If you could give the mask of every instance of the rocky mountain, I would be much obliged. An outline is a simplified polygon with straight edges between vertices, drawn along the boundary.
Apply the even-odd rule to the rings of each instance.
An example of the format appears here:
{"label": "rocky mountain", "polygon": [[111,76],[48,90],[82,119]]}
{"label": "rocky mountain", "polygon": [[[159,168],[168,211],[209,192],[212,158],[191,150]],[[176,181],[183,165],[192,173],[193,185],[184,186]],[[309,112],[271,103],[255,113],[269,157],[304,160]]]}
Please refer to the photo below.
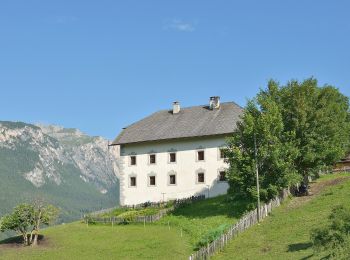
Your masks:
{"label": "rocky mountain", "polygon": [[118,171],[115,148],[108,149],[108,141],[100,137],[92,137],[85,134],[76,129],[68,129],[57,126],[34,125],[18,122],[10,122],[0,121],[0,216],[9,211],[18,203],[31,200],[40,197],[61,208],[61,221],[69,221],[79,218],[83,212],[116,206],[119,200],[119,188],[117,175]]}

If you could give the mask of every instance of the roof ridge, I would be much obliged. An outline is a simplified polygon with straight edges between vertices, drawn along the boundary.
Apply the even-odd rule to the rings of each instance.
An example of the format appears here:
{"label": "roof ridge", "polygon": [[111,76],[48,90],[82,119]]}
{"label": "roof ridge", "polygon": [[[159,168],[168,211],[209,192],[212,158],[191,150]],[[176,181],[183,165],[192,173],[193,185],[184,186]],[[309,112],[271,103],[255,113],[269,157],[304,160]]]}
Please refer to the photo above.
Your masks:
{"label": "roof ridge", "polygon": [[174,115],[171,113],[172,109],[159,110],[123,128],[122,132],[117,136],[112,145],[161,140],[203,136],[214,135],[219,135],[233,132],[243,110],[238,104],[232,101],[222,102],[219,109],[209,110],[209,104],[192,106],[181,108],[180,112]]}
{"label": "roof ridge", "polygon": [[[188,109],[198,107],[209,107],[209,104],[205,104],[201,105],[196,105],[184,107],[181,107],[180,111],[184,109]],[[227,104],[231,103],[241,108],[242,108],[242,107],[233,101],[226,101],[224,102],[220,102],[220,105]],[[173,109],[171,108],[167,109],[162,109],[155,112],[152,114],[159,112],[166,111],[170,111]]]}

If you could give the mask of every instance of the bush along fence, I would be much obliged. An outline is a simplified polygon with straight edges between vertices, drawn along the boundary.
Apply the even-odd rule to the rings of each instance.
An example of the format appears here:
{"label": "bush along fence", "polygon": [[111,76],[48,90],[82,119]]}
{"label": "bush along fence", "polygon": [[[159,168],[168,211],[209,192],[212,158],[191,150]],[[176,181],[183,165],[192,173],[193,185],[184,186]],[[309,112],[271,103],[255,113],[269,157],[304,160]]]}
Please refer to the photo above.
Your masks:
{"label": "bush along fence", "polygon": [[[92,224],[97,223],[110,224],[115,225],[113,224],[128,223],[136,222],[149,223],[154,222],[159,220],[165,215],[171,211],[182,206],[191,204],[198,201],[205,199],[205,195],[200,195],[198,196],[192,196],[188,198],[180,199],[168,202],[170,206],[159,210],[156,214],[150,215],[144,215],[130,214],[130,216],[124,217],[113,216],[109,217],[101,217],[98,215],[111,212],[114,208],[102,210],[94,212],[84,215],[83,219],[86,224]],[[147,202],[141,204],[130,206],[122,207],[129,209],[133,209],[158,208],[164,207],[165,203],[153,203]]]}
{"label": "bush along fence", "polygon": [[119,217],[115,216],[111,217],[101,217],[94,215],[85,215],[84,217],[84,221],[87,225],[90,224],[102,223],[103,224],[111,224],[112,226],[115,224],[139,222],[144,223],[149,223],[154,222],[159,220],[171,210],[173,210],[173,207],[169,208],[161,209],[158,213],[151,215],[147,216],[143,216],[131,215],[128,217]]}
{"label": "bush along fence", "polygon": [[[189,258],[189,260],[205,259],[209,259],[211,256],[220,251],[228,244],[228,242],[234,238],[240,233],[244,231],[250,227],[258,223],[258,213],[256,209],[249,212],[242,217],[237,223],[232,226],[223,234],[218,238],[210,243],[206,246],[201,248],[197,251],[192,254]],[[272,200],[268,203],[261,206],[260,209],[260,220],[264,219],[271,212],[273,208],[280,206],[281,202],[290,194],[288,190],[283,190],[279,196]]]}

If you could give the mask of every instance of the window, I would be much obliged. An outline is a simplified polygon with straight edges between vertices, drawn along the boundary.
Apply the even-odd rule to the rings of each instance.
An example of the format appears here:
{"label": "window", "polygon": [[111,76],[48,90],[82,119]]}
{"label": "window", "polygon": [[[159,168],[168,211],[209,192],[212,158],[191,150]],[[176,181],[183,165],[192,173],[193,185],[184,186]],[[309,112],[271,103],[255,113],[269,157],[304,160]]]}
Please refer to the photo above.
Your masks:
{"label": "window", "polygon": [[132,187],[136,187],[136,177],[130,177],[130,186]]}
{"label": "window", "polygon": [[227,181],[226,172],[224,171],[220,171],[219,174],[219,181]]}
{"label": "window", "polygon": [[204,151],[198,151],[197,154],[197,160],[200,161],[204,161]]}
{"label": "window", "polygon": [[176,175],[174,174],[170,174],[169,177],[169,184],[172,185],[176,185]]}
{"label": "window", "polygon": [[130,156],[130,165],[136,165],[136,156],[132,155],[134,156]]}
{"label": "window", "polygon": [[149,176],[149,186],[155,186],[156,184],[156,177],[154,176]]}
{"label": "window", "polygon": [[199,172],[201,173],[197,173],[197,183],[204,183],[205,181],[205,176],[203,172]]}
{"label": "window", "polygon": [[155,154],[151,154],[149,157],[149,163],[152,164],[156,164],[156,155]]}
{"label": "window", "polygon": [[221,148],[220,151],[220,159],[225,159],[226,157],[225,153],[225,149]]}
{"label": "window", "polygon": [[172,163],[176,162],[176,153],[170,153],[169,156],[169,161]]}

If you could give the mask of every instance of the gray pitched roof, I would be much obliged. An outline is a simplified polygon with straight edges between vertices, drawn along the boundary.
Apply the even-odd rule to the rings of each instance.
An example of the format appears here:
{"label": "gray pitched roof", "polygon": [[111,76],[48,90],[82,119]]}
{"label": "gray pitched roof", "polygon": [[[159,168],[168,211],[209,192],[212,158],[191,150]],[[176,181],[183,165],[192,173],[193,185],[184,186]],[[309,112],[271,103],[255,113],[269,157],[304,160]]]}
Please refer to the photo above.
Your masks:
{"label": "gray pitched roof", "polygon": [[185,108],[181,108],[181,111],[177,114],[173,114],[171,110],[161,110],[125,128],[117,137],[113,142],[112,145],[116,145],[132,143],[153,141],[170,139],[194,137],[228,134],[233,132],[236,127],[237,120],[239,122],[239,117],[242,113],[242,108],[233,102],[220,103],[221,104],[219,109],[210,110],[207,106],[197,106]]}

